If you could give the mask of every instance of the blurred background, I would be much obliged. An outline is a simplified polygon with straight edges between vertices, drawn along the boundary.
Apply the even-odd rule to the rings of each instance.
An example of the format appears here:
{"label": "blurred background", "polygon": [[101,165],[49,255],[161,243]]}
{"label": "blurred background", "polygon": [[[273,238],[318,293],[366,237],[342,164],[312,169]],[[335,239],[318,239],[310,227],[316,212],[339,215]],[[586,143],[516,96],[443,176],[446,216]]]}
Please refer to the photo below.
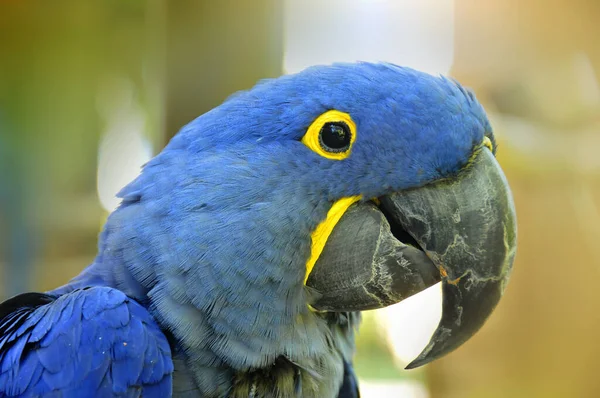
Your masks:
{"label": "blurred background", "polygon": [[299,71],[308,65],[357,60],[387,61],[435,73],[449,74],[473,89],[486,108],[500,142],[499,159],[513,189],[518,213],[519,248],[513,276],[504,298],[484,328],[460,350],[418,371],[405,372],[402,368],[425,344],[439,319],[440,297],[438,286],[388,309],[367,314],[361,331],[356,362],[364,397],[450,398],[491,397],[600,397],[600,345],[597,338],[600,323],[598,278],[600,274],[600,73],[600,3],[596,0],[285,0],[222,1],[108,0],[100,2],[0,0],[0,299],[27,290],[41,291],[61,285],[91,262],[96,252],[96,238],[106,216],[118,203],[113,195],[138,173],[140,165],[157,153],[182,125],[222,102],[230,93],[251,87],[258,79]]}

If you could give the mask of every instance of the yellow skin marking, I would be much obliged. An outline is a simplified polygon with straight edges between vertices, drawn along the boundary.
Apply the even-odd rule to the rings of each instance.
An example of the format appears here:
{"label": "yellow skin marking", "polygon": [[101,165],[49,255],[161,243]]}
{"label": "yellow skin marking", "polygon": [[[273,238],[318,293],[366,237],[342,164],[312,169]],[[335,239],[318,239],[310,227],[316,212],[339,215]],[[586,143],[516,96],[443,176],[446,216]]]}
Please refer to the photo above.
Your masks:
{"label": "yellow skin marking", "polygon": [[488,148],[489,150],[493,152],[493,146],[491,141],[489,137],[485,136],[482,143],[483,146]]}
{"label": "yellow skin marking", "polygon": [[[303,143],[309,148],[321,156],[333,160],[342,160],[350,156],[352,146],[356,139],[356,126],[349,114],[335,110],[330,110],[320,115],[310,126],[301,141]],[[344,152],[329,152],[323,149],[320,143],[319,136],[322,126],[330,122],[343,122],[349,127],[351,134],[351,139],[349,149]]]}
{"label": "yellow skin marking", "polygon": [[306,273],[304,283],[306,283],[309,275],[322,252],[329,237],[335,226],[350,206],[361,199],[361,195],[358,196],[346,197],[339,200],[334,203],[328,212],[326,217],[316,228],[311,235],[312,242],[311,249],[311,254],[306,265]]}
{"label": "yellow skin marking", "polygon": [[484,136],[484,138],[480,145],[476,148],[471,156],[468,161],[466,166],[464,167],[470,167],[472,163],[478,154],[484,148],[488,148],[493,154],[493,145],[490,139],[486,136]]}

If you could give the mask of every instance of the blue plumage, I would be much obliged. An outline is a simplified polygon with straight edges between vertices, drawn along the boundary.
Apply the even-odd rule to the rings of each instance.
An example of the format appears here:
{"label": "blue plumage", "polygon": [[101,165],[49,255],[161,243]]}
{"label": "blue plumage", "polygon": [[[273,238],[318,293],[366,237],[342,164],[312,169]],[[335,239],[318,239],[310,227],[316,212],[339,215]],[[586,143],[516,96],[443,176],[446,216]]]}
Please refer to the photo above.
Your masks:
{"label": "blue plumage", "polygon": [[[119,193],[124,203],[110,216],[100,238],[99,253],[93,264],[66,286],[49,293],[59,298],[28,313],[28,320],[10,334],[0,335],[0,396],[34,396],[61,390],[65,396],[84,396],[101,391],[128,396],[169,396],[173,367],[166,332],[174,348],[175,376],[173,388],[175,396],[223,396],[234,391],[250,391],[275,376],[305,390],[305,397],[318,390],[321,397],[334,396],[340,388],[352,354],[357,314],[316,314],[307,307],[308,293],[303,283],[311,242],[309,236],[326,214],[334,200],[360,194],[366,199],[425,184],[459,171],[490,128],[481,106],[455,82],[388,64],[359,63],[310,68],[302,73],[262,82],[251,90],[231,96],[225,103],[186,125],[159,156],[148,163],[139,177]],[[351,156],[343,161],[324,159],[299,142],[314,118],[332,108],[351,114],[359,131]],[[269,368],[283,356],[293,364],[289,371]]]}
{"label": "blue plumage", "polygon": [[0,396],[21,397],[48,397],[119,396],[126,397],[153,396],[168,396],[171,392],[173,367],[170,348],[164,335],[145,309],[117,290],[105,287],[96,287],[88,289],[75,291],[57,298],[39,295],[36,305],[24,306],[20,315],[26,315],[26,319],[5,318],[12,326],[2,324],[2,333],[0,339]]}

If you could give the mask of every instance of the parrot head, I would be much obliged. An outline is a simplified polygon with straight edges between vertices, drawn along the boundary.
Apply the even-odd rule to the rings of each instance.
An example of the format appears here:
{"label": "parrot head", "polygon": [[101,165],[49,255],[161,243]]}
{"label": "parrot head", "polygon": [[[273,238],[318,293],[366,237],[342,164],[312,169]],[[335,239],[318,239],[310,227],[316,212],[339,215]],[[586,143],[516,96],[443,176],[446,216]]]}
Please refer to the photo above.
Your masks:
{"label": "parrot head", "polygon": [[124,203],[110,217],[101,239],[99,261],[111,265],[113,282],[133,297],[147,297],[156,316],[189,349],[202,346],[204,354],[198,361],[221,361],[237,369],[254,369],[271,363],[282,354],[296,360],[304,355],[316,355],[327,342],[322,314],[374,309],[393,304],[440,281],[443,286],[443,315],[427,348],[409,367],[420,366],[451,351],[471,337],[484,323],[501,297],[511,269],[516,247],[515,212],[507,182],[495,158],[495,139],[484,111],[473,95],[452,80],[389,64],[355,63],[310,68],[300,73],[264,81],[250,90],[232,96],[216,108],[186,125],[159,155],[145,166],[140,176],[120,193]]}

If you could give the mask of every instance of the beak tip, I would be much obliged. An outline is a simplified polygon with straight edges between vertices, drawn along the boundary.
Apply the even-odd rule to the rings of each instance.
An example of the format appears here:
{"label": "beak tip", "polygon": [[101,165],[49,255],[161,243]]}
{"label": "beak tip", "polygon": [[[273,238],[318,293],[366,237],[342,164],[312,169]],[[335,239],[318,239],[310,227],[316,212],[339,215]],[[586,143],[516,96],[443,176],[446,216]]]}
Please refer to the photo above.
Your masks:
{"label": "beak tip", "polygon": [[434,338],[432,342],[431,340],[426,347],[422,350],[420,354],[407,365],[406,364],[405,370],[411,370],[425,365],[433,361],[441,356],[437,351],[438,347],[436,343]]}
{"label": "beak tip", "polygon": [[413,370],[425,364],[426,363],[420,363],[422,362],[418,359],[416,359],[412,361],[403,369],[408,370]]}

